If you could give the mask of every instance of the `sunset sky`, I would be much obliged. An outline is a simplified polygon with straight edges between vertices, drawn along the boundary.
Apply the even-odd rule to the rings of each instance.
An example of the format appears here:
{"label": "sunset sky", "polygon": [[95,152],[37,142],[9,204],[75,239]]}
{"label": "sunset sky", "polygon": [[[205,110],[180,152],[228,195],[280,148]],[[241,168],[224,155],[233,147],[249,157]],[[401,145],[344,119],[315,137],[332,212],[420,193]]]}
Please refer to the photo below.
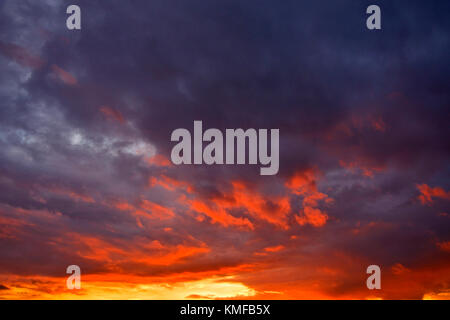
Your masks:
{"label": "sunset sky", "polygon": [[[0,299],[450,299],[450,31],[450,1],[320,1],[166,0],[118,1],[1,0],[0,5]],[[260,176],[259,165],[172,165],[170,133],[180,127],[192,131],[194,119],[202,121],[204,128],[280,129],[280,165],[278,175]],[[382,31],[366,29],[366,7],[377,3],[382,9]],[[82,30],[66,29],[66,7],[78,3],[82,16]],[[80,290],[66,289],[66,267],[78,264],[82,272]],[[367,290],[367,266],[380,265],[382,290]]]}

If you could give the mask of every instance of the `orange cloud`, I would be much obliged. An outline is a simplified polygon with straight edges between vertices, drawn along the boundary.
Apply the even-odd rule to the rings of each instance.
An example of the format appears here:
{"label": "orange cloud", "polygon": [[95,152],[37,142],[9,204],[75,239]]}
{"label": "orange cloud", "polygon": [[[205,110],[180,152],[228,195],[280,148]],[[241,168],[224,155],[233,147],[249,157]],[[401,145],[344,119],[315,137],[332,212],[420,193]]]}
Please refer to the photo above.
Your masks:
{"label": "orange cloud", "polygon": [[63,242],[70,245],[71,250],[76,250],[77,254],[82,258],[100,262],[107,268],[112,271],[119,272],[126,272],[121,265],[122,263],[133,264],[138,264],[141,268],[150,267],[157,265],[164,266],[180,263],[185,259],[191,257],[211,251],[204,243],[199,246],[180,244],[173,245],[164,244],[157,240],[149,241],[145,238],[136,237],[132,243],[121,239],[114,239],[114,241],[107,241],[100,238],[73,232],[65,234],[63,239],[55,239],[54,245]]}
{"label": "orange cloud", "polygon": [[304,197],[303,202],[303,204],[306,208],[306,206],[310,207],[314,207],[318,206],[318,202],[322,200],[326,202],[324,203],[332,203],[333,201],[333,199],[328,197],[328,195],[317,191],[315,191],[310,194]]}
{"label": "orange cloud", "polygon": [[278,252],[284,249],[286,247],[282,245],[278,245],[278,246],[267,247],[263,249],[267,252]]}
{"label": "orange cloud", "polygon": [[[118,209],[122,211],[126,211],[132,214],[137,217],[143,217],[151,219],[156,219],[163,220],[172,218],[176,215],[172,209],[164,207],[158,204],[148,200],[143,199],[138,206],[133,205],[125,201],[119,201],[114,203],[113,206]],[[137,223],[141,223],[140,221]]]}
{"label": "orange cloud", "polygon": [[182,189],[189,193],[190,193],[194,190],[193,189],[190,184],[184,181],[174,179],[169,177],[165,175],[161,175],[160,177],[150,177],[149,180],[149,186],[152,187],[158,185],[169,191],[174,191],[177,189]]}
{"label": "orange cloud", "polygon": [[438,292],[429,292],[425,294],[424,293],[423,300],[450,300],[450,290],[446,290],[448,291]]}
{"label": "orange cloud", "polygon": [[159,167],[168,167],[172,166],[172,165],[171,161],[164,156],[159,154],[157,154],[150,158],[149,158],[147,162],[151,165]]}
{"label": "orange cloud", "polygon": [[301,216],[295,216],[297,222],[301,225],[310,224],[315,227],[320,227],[326,224],[326,222],[328,219],[328,215],[320,210],[320,209],[309,207],[305,207]]}
{"label": "orange cloud", "polygon": [[141,255],[134,260],[137,262],[144,263],[150,265],[171,265],[183,259],[190,257],[195,256],[199,254],[210,252],[210,249],[207,247],[197,247],[181,245],[175,246],[158,248],[156,252],[151,255]]}
{"label": "orange cloud", "polygon": [[308,170],[297,172],[284,184],[294,194],[303,196],[303,208],[300,213],[301,214],[295,216],[296,222],[302,226],[309,224],[315,227],[320,227],[326,224],[329,217],[325,212],[317,208],[320,200],[327,204],[332,203],[334,200],[327,195],[318,191],[316,182],[318,174],[312,169],[308,169]]}
{"label": "orange cloud", "polygon": [[257,256],[263,256],[261,257],[267,256],[271,253],[274,253],[279,252],[285,249],[285,246],[283,245],[276,245],[278,246],[265,247],[262,252],[255,252],[254,255]]}
{"label": "orange cloud", "polygon": [[106,274],[102,275],[82,275],[81,290],[68,290],[65,285],[65,278],[39,276],[29,277],[15,277],[8,280],[8,286],[6,290],[0,290],[0,299],[39,299],[72,300],[81,299],[85,300],[96,299],[121,300],[132,299],[174,299],[178,300],[187,299],[219,299],[241,297],[251,297],[255,295],[256,291],[242,283],[235,280],[233,276],[211,276],[196,280],[180,280],[164,278],[159,281],[152,278],[129,275]]}
{"label": "orange cloud", "polygon": [[218,223],[226,227],[231,226],[235,226],[242,227],[250,229],[254,229],[253,225],[247,218],[235,217],[227,212],[225,208],[216,204],[217,203],[198,200],[190,200],[185,197],[181,197],[180,200],[183,203],[188,205],[191,210],[204,214],[210,218],[213,223]]}
{"label": "orange cloud", "polygon": [[3,216],[1,216],[5,214],[4,212],[0,211],[0,239],[18,239],[18,235],[22,227],[27,226],[31,226],[34,224],[19,219]]}
{"label": "orange cloud", "polygon": [[293,193],[299,195],[304,195],[304,194],[316,192],[316,172],[312,169],[306,169],[308,170],[300,171],[296,172],[284,185]]}
{"label": "orange cloud", "polygon": [[153,202],[146,200],[142,200],[141,207],[147,211],[151,212],[151,217],[156,217],[160,219],[164,219],[171,218],[175,216],[175,213],[170,209],[162,206]]}
{"label": "orange cloud", "polygon": [[443,188],[437,187],[432,188],[425,184],[421,184],[423,185],[417,185],[417,187],[421,193],[418,198],[419,198],[420,202],[424,205],[433,203],[433,198],[439,198],[447,200],[450,200],[450,192],[446,192]]}
{"label": "orange cloud", "polygon": [[[291,209],[290,205],[289,198],[285,196],[270,196],[261,194],[254,190],[248,188],[242,183],[236,181],[232,183],[233,190],[231,196],[225,198],[225,202],[223,199],[217,200],[223,205],[228,205],[232,208],[242,208],[246,209],[247,213],[258,219],[264,220],[279,227],[286,229],[288,228],[287,220],[287,216]],[[234,199],[231,203],[226,199]]]}
{"label": "orange cloud", "polygon": [[[287,216],[290,211],[290,205],[289,198],[285,196],[272,196],[260,194],[258,191],[250,189],[243,182],[235,181],[231,183],[231,191],[228,193],[219,197],[213,197],[208,199],[190,198],[183,196],[178,199],[180,203],[188,206],[191,210],[204,215],[210,218],[212,223],[218,223],[226,227],[231,226],[236,226],[250,229],[254,229],[254,225],[247,218],[234,216],[231,212],[235,211],[239,211],[256,219],[264,221],[284,229],[288,228]],[[203,216],[197,216],[197,220],[203,221]]]}

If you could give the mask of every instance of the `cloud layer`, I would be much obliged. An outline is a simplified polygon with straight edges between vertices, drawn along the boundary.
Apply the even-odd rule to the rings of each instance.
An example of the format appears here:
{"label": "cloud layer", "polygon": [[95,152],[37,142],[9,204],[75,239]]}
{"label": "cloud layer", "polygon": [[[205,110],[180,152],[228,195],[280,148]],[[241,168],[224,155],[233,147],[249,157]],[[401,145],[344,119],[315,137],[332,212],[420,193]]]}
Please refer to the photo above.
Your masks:
{"label": "cloud layer", "polygon": [[[447,16],[450,3],[414,1],[380,1],[383,30],[374,32],[365,29],[365,9],[371,2],[310,3],[261,1],[256,5],[239,1],[108,1],[108,5],[77,0],[82,12],[82,31],[67,31],[65,8],[74,1],[4,1],[0,5],[0,298],[253,298],[276,299],[338,298],[448,298],[450,278],[449,248],[450,234],[450,132],[449,121],[450,89],[448,56],[450,23]],[[259,166],[174,166],[170,161],[170,133],[177,128],[193,129],[193,120],[202,120],[205,128],[280,128],[280,170],[277,176],[259,176]],[[74,264],[82,267],[82,290],[74,293],[65,289],[66,266]],[[372,292],[365,287],[366,268],[373,263],[382,268],[382,291]]]}

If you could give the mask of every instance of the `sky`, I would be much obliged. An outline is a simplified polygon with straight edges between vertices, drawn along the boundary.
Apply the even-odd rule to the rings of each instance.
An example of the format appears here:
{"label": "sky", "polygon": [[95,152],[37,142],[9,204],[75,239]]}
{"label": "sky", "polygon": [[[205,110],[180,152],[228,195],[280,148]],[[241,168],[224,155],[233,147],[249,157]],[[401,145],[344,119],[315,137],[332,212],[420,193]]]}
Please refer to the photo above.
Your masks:
{"label": "sky", "polygon": [[[450,66],[448,62],[450,25],[448,1],[236,1],[164,0],[108,1],[4,0],[0,2],[0,299],[450,299]],[[180,127],[192,131],[194,119],[202,121],[204,128],[278,128],[280,133],[280,163],[277,175],[261,176],[257,165],[174,165],[171,161],[171,132]],[[365,9],[371,4],[380,5],[382,30],[367,30]],[[72,3],[81,7],[81,30],[66,29],[66,7]],[[66,286],[68,265],[81,267],[81,290],[69,290]],[[368,265],[381,267],[381,291],[366,288]]]}

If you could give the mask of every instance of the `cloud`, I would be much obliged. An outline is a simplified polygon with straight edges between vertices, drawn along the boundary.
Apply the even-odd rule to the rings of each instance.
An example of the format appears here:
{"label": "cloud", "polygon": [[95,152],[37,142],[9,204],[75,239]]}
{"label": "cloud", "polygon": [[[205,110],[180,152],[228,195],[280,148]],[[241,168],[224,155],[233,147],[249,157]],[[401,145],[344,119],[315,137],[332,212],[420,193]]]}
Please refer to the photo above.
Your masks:
{"label": "cloud", "polygon": [[421,193],[421,195],[419,195],[419,199],[421,203],[425,205],[428,204],[432,204],[433,202],[433,198],[438,198],[446,200],[450,200],[450,191],[448,192],[447,192],[443,189],[439,187],[435,187],[433,188],[425,184],[421,184],[423,185],[417,185],[417,187]]}
{"label": "cloud", "polygon": [[326,222],[328,218],[328,215],[322,212],[318,209],[313,208],[309,207],[305,207],[302,215],[300,216],[296,216],[296,218],[297,222],[301,225],[310,224],[315,227],[319,227],[323,226]]}
{"label": "cloud", "polygon": [[101,109],[100,110],[107,118],[115,120],[122,124],[126,121],[120,111],[113,109],[107,106],[103,106],[99,108]]}
{"label": "cloud", "polygon": [[62,82],[68,85],[73,86],[77,84],[78,83],[76,78],[71,74],[63,69],[56,65],[52,65],[51,68],[52,70]]}
{"label": "cloud", "polygon": [[0,42],[0,52],[7,57],[14,60],[19,64],[23,66],[35,69],[42,67],[45,63],[41,58],[37,56],[32,54],[26,49],[18,45],[11,43],[6,43]]}
{"label": "cloud", "polygon": [[446,241],[444,242],[438,242],[437,245],[440,249],[446,252],[450,252],[450,241]]}
{"label": "cloud", "polygon": [[[432,6],[423,1],[385,2],[387,33],[368,33],[356,12],[364,13],[364,4],[348,1],[324,5],[311,2],[288,1],[281,3],[263,0],[258,6],[240,1],[214,2],[110,1],[107,8],[91,1],[79,1],[84,14],[83,33],[68,31],[60,16],[65,3],[5,0],[0,9],[0,124],[0,282],[11,290],[2,290],[0,298],[194,298],[370,298],[365,283],[365,268],[374,262],[383,268],[383,289],[376,298],[398,298],[447,297],[449,279],[448,260],[448,170],[450,131],[448,124],[449,81],[448,2]],[[272,177],[260,177],[257,166],[175,166],[170,163],[171,133],[175,128],[190,128],[194,120],[201,120],[209,128],[280,128],[280,172]],[[67,265],[79,264],[83,274],[83,291],[75,295],[64,290],[62,279]]]}

